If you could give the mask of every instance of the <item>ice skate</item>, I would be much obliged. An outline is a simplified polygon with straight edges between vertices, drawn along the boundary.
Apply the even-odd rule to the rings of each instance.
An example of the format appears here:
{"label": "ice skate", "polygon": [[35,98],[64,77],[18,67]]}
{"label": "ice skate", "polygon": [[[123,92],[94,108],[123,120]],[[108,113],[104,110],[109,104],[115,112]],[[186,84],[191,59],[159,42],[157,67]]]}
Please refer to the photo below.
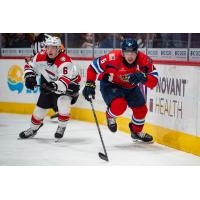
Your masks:
{"label": "ice skate", "polygon": [[116,118],[112,117],[110,117],[106,112],[106,115],[107,125],[110,131],[112,132],[116,132],[117,131],[117,127]]}
{"label": "ice skate", "polygon": [[129,123],[129,127],[131,131],[131,138],[135,141],[141,141],[149,143],[153,142],[153,138],[150,134],[141,132],[136,133],[136,131],[135,133],[132,127],[132,123]]}
{"label": "ice skate", "polygon": [[28,130],[22,131],[19,135],[19,139],[25,139],[34,137],[37,133],[37,131],[43,126],[43,122],[39,127],[38,129],[34,130],[32,128],[26,129]]}
{"label": "ice skate", "polygon": [[57,142],[63,137],[66,127],[64,127],[58,126],[57,130],[56,131],[55,135],[54,135],[57,140],[54,142]]}

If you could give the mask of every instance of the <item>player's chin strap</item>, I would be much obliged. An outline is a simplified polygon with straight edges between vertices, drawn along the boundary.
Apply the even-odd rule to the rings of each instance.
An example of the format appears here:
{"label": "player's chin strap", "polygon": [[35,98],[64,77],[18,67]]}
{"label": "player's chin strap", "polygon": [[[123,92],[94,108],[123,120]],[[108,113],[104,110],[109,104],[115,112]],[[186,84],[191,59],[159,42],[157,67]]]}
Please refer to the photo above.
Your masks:
{"label": "player's chin strap", "polygon": [[69,89],[66,90],[66,92],[58,90],[48,87],[46,83],[41,84],[43,85],[37,85],[35,86],[41,88],[39,89],[43,89],[47,90],[52,93],[59,92],[61,94],[63,94],[69,96],[75,96],[73,95],[72,94],[73,91]]}

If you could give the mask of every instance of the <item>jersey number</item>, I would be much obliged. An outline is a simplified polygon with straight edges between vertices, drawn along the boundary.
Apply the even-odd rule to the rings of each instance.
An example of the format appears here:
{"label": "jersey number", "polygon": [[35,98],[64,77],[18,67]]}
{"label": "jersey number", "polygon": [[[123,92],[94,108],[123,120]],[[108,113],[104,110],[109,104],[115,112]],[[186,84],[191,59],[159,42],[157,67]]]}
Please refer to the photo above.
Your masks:
{"label": "jersey number", "polygon": [[68,67],[64,67],[63,70],[63,74],[67,74],[68,73],[67,68]]}
{"label": "jersey number", "polygon": [[105,63],[107,59],[105,57],[102,61],[101,59],[101,64]]}

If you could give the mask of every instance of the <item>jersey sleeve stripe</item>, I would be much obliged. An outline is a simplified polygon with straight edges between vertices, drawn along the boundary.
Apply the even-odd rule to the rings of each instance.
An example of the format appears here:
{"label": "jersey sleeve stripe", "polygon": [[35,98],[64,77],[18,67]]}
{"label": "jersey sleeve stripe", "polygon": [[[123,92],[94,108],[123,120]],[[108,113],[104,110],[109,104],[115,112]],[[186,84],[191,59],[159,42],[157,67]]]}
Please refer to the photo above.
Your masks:
{"label": "jersey sleeve stripe", "polygon": [[81,79],[80,75],[77,75],[76,77],[71,80],[72,81],[76,83],[78,83],[82,80]]}
{"label": "jersey sleeve stripe", "polygon": [[28,69],[32,69],[33,68],[29,65],[27,63],[24,67],[24,70]]}
{"label": "jersey sleeve stripe", "polygon": [[91,64],[91,65],[96,72],[97,73],[101,73],[105,71],[101,68],[101,67],[99,63],[99,58],[98,58],[94,60],[93,61]]}
{"label": "jersey sleeve stripe", "polygon": [[62,76],[58,79],[63,82],[64,82],[67,87],[68,85],[69,84],[71,80],[66,77]]}
{"label": "jersey sleeve stripe", "polygon": [[35,73],[33,69],[25,69],[24,71],[24,75],[25,74],[30,72]]}
{"label": "jersey sleeve stripe", "polygon": [[157,78],[158,80],[158,72],[155,70],[149,73],[149,74]]}

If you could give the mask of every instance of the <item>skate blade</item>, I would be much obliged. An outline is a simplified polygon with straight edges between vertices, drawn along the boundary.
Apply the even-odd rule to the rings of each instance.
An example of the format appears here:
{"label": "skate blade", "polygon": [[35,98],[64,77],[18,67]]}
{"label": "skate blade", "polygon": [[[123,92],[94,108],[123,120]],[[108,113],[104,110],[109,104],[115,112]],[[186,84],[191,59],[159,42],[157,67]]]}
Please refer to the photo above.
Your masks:
{"label": "skate blade", "polygon": [[56,139],[55,142],[56,143],[57,143],[61,142],[62,138],[58,138],[60,139]]}
{"label": "skate blade", "polygon": [[17,140],[26,140],[34,138],[35,135],[34,135],[32,136],[31,136],[27,138],[22,138],[18,137]]}
{"label": "skate blade", "polygon": [[132,139],[133,143],[137,143],[148,144],[153,144],[155,142],[153,141],[145,142],[141,140],[136,139]]}

